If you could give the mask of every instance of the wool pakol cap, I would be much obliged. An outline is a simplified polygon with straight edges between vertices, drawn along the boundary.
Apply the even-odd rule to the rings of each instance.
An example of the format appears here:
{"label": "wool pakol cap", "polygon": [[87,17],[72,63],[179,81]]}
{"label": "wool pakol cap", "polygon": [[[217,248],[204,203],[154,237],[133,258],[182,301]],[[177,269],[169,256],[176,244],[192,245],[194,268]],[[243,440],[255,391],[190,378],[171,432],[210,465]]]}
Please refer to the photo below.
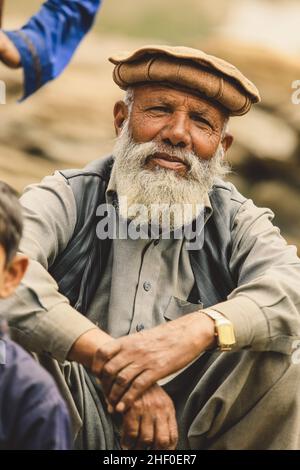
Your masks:
{"label": "wool pakol cap", "polygon": [[233,65],[217,57],[207,54],[200,50],[185,47],[155,46],[150,45],[138,49],[132,52],[122,52],[108,59],[115,65],[113,73],[113,78],[116,84],[123,90],[136,85],[151,82],[181,87],[192,91],[219,103],[227,110],[232,117],[246,114],[253,104],[260,101],[259,92],[254,84],[249,80]]}

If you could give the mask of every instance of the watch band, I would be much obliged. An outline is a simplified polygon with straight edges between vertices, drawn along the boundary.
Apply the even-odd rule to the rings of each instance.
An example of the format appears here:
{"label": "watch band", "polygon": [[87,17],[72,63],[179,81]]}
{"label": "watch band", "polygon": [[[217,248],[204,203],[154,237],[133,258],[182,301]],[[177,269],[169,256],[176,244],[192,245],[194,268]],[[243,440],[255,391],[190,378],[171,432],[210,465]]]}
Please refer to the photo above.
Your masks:
{"label": "watch band", "polygon": [[210,317],[210,318],[214,320],[215,324],[215,333],[217,337],[219,349],[222,351],[230,351],[236,343],[236,341],[232,322],[220,313],[212,309],[206,309],[201,311]]}

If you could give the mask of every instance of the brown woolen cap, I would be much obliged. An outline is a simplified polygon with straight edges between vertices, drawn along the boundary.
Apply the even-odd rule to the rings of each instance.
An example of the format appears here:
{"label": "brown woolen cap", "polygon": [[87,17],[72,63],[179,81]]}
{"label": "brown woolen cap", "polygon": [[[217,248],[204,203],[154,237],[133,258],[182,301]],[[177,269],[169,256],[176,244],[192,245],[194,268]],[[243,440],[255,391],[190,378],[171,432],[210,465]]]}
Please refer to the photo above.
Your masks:
{"label": "brown woolen cap", "polygon": [[192,91],[219,103],[233,116],[246,114],[253,104],[260,101],[260,95],[254,84],[249,80],[233,65],[217,57],[207,54],[200,50],[185,47],[155,46],[150,46],[143,47],[132,52],[122,52],[108,59],[115,65],[113,76],[115,83],[123,90],[139,84],[145,84],[151,82],[181,87]]}

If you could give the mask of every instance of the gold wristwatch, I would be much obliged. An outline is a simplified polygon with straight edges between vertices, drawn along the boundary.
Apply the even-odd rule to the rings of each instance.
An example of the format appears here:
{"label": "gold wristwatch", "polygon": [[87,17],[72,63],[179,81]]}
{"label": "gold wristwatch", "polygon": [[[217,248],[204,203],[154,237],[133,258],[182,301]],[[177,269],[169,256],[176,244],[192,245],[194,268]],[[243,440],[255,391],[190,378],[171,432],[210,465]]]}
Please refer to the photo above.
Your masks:
{"label": "gold wristwatch", "polygon": [[215,334],[217,337],[219,349],[222,351],[230,351],[236,343],[233,325],[232,322],[220,313],[212,309],[206,309],[201,311],[210,317],[210,318],[214,320],[215,324]]}

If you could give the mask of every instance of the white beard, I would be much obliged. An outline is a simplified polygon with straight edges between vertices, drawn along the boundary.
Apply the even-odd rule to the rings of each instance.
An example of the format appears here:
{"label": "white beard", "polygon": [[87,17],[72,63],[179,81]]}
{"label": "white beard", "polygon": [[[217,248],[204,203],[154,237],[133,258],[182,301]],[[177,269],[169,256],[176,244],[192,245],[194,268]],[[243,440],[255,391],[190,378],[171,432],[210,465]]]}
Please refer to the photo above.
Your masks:
{"label": "white beard", "polygon": [[[130,135],[128,119],[114,145],[116,188],[119,200],[119,215],[124,219],[131,220],[138,225],[145,226],[157,221],[161,228],[174,230],[184,225],[190,225],[194,219],[198,217],[203,208],[205,197],[212,187],[216,177],[223,177],[229,172],[229,167],[224,161],[224,151],[221,143],[212,159],[206,160],[200,158],[192,152],[188,152],[182,149],[173,148],[153,141],[145,143],[135,143]],[[174,170],[162,168],[158,165],[153,169],[144,168],[147,158],[156,152],[164,152],[172,156],[180,158],[187,163],[189,168],[185,176],[180,175]],[[146,210],[139,211],[130,209],[137,205],[142,206]],[[126,204],[120,202],[126,200]]]}

